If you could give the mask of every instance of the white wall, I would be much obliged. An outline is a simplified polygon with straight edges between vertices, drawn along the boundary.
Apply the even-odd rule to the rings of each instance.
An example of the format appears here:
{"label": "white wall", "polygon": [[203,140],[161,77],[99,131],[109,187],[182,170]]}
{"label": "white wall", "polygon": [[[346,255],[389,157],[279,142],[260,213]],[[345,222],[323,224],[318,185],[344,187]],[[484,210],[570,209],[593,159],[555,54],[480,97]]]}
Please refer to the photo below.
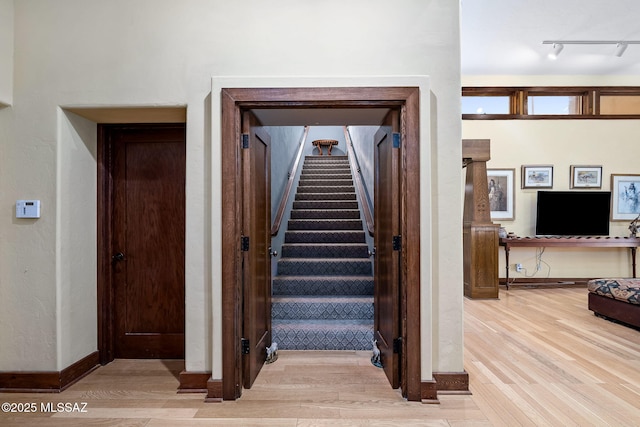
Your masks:
{"label": "white wall", "polygon": [[355,153],[356,153],[358,164],[361,170],[361,176],[368,195],[370,206],[374,208],[374,183],[375,173],[374,169],[375,157],[375,144],[373,143],[375,134],[379,127],[371,126],[349,126],[349,131]]}
{"label": "white wall", "polygon": [[[425,109],[434,113],[426,119],[421,174],[426,193],[438,195],[422,201],[423,249],[429,256],[422,265],[423,309],[429,330],[423,330],[423,377],[430,378],[431,371],[462,371],[462,264],[460,182],[459,58],[458,3],[447,0],[368,0],[338,1],[286,0],[230,2],[223,0],[141,0],[134,2],[123,0],[22,0],[15,3],[15,68],[12,107],[0,111],[0,138],[7,138],[0,161],[0,318],[1,370],[57,370],[95,349],[95,262],[84,262],[95,255],[94,235],[74,234],[75,230],[95,230],[93,137],[94,125],[64,112],[64,107],[139,106],[187,106],[186,369],[190,371],[212,370],[221,363],[212,349],[220,349],[215,320],[220,312],[211,290],[219,286],[213,237],[220,224],[216,214],[220,200],[211,187],[212,178],[218,171],[210,116],[216,105],[211,89],[211,76],[324,76],[429,75],[431,92],[425,95]],[[42,199],[43,216],[37,221],[17,221],[13,216],[13,202],[22,197]],[[327,22],[341,31],[318,33],[316,23]],[[84,203],[86,215],[71,208],[74,203]],[[89,309],[74,312],[80,304]]]}
{"label": "white wall", "polygon": [[0,108],[4,105],[10,105],[12,102],[13,76],[13,58],[14,50],[13,46],[14,36],[14,5],[13,7],[14,0],[0,0]]}
{"label": "white wall", "polygon": [[[554,166],[553,190],[570,190],[570,165],[603,165],[602,190],[610,190],[610,174],[640,174],[640,166],[634,153],[638,153],[637,136],[640,132],[640,120],[465,120],[462,125],[464,138],[487,138],[491,140],[491,159],[487,164],[487,168],[515,168],[515,221],[497,221],[508,230],[522,236],[530,236],[535,234],[536,189],[521,189],[521,165],[534,164],[550,164]],[[631,276],[629,249],[561,248],[547,248],[542,257],[544,263],[540,271],[532,277],[573,278],[619,276]],[[464,86],[550,86],[567,85],[604,86],[611,85],[640,86],[640,77],[634,76],[611,77],[599,76],[566,76],[558,77],[522,76],[496,77],[466,76],[463,80]],[[510,278],[521,278],[535,273],[536,249],[518,248],[510,252],[510,264],[521,263],[528,270],[520,274],[510,269]],[[610,223],[610,236],[628,236],[628,221],[615,221]],[[503,250],[500,251],[499,275],[504,278],[505,270]]]}

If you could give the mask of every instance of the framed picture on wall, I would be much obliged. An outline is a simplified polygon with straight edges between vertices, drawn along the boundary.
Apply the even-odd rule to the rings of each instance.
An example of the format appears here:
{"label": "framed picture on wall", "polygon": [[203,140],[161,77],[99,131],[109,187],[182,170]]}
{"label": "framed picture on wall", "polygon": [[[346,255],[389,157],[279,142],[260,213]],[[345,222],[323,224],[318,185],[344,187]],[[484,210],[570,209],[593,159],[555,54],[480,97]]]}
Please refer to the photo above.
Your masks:
{"label": "framed picture on wall", "polygon": [[490,213],[492,220],[515,220],[515,188],[514,183],[515,169],[487,169],[487,175],[489,195]]}
{"label": "framed picture on wall", "polygon": [[529,188],[553,188],[553,165],[522,165],[522,183],[521,187],[524,189]]}
{"label": "framed picture on wall", "polygon": [[602,166],[582,166],[572,165],[570,168],[570,173],[571,179],[570,188],[601,188],[602,184]]}
{"label": "framed picture on wall", "polygon": [[635,219],[640,214],[640,175],[636,174],[627,175],[615,174],[611,174],[611,205],[611,220],[628,221]]}

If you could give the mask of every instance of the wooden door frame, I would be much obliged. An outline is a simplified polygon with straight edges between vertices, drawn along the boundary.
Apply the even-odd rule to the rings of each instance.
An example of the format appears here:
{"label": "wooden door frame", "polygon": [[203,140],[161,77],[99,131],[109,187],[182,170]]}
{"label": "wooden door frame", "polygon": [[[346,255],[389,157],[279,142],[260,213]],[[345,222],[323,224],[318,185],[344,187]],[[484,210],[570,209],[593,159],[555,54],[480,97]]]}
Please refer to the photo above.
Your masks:
{"label": "wooden door frame", "polygon": [[115,300],[114,289],[112,285],[113,276],[112,263],[112,256],[115,252],[112,245],[113,237],[112,215],[113,211],[113,193],[114,189],[112,178],[113,158],[112,160],[113,143],[110,139],[108,129],[115,127],[124,128],[128,127],[137,129],[179,126],[185,128],[185,123],[161,123],[139,124],[134,123],[130,124],[98,124],[97,135],[97,313],[98,337],[97,341],[100,365],[104,365],[114,360],[115,356]]}
{"label": "wooden door frame", "polygon": [[240,247],[242,208],[240,146],[242,112],[249,109],[266,108],[286,108],[293,109],[316,108],[384,108],[399,109],[401,118],[401,162],[402,166],[401,187],[401,221],[402,243],[401,288],[402,301],[401,316],[403,337],[400,369],[406,377],[406,390],[402,390],[409,401],[420,401],[428,391],[421,382],[420,305],[420,166],[419,162],[420,112],[420,91],[418,87],[336,87],[332,88],[251,88],[221,89],[221,191],[222,266],[221,288],[222,296],[222,384],[211,385],[207,399],[233,400],[241,396],[241,351],[240,344],[242,319],[241,306],[241,290],[242,272]]}

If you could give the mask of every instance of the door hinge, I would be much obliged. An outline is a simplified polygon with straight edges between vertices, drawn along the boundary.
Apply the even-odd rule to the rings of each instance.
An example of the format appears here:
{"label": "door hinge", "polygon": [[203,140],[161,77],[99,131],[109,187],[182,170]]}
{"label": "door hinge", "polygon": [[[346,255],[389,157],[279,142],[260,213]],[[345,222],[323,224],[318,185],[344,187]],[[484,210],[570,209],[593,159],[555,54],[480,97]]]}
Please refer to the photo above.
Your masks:
{"label": "door hinge", "polygon": [[397,236],[393,236],[393,241],[392,239],[393,245],[393,250],[396,251],[400,251],[402,246],[402,242],[401,235],[395,235]]}
{"label": "door hinge", "polygon": [[399,148],[401,144],[401,134],[399,133],[394,133],[392,134],[393,138],[393,148]]}
{"label": "door hinge", "polygon": [[393,340],[393,352],[394,354],[398,354],[401,352],[402,344],[402,337],[400,337]]}
{"label": "door hinge", "polygon": [[242,134],[241,139],[241,144],[243,149],[248,149],[250,144],[249,143],[249,134]]}
{"label": "door hinge", "polygon": [[241,239],[241,250],[244,251],[249,251],[249,243],[250,241],[248,236],[242,236]]}
{"label": "door hinge", "polygon": [[250,353],[250,342],[248,339],[242,338],[241,341],[241,351],[243,355],[251,354]]}

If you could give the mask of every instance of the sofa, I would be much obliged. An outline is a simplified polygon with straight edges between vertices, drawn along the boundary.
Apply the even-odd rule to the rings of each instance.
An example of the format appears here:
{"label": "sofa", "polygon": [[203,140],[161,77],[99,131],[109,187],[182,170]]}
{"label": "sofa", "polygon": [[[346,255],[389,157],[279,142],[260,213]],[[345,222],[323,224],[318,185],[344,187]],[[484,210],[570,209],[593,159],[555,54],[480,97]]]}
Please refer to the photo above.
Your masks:
{"label": "sofa", "polygon": [[588,292],[588,308],[597,316],[629,325],[636,328],[640,328],[640,279],[620,278],[605,278],[591,280],[587,282]]}

